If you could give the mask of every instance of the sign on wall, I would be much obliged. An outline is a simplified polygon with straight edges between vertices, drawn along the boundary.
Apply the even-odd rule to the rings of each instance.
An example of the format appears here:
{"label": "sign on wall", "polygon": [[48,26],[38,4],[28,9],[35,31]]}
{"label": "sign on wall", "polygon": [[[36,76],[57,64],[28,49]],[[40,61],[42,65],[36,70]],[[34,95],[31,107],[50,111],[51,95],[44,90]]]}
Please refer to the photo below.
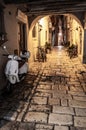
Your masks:
{"label": "sign on wall", "polygon": [[18,9],[17,12],[17,19],[25,23],[27,23],[27,15],[25,15],[22,11]]}

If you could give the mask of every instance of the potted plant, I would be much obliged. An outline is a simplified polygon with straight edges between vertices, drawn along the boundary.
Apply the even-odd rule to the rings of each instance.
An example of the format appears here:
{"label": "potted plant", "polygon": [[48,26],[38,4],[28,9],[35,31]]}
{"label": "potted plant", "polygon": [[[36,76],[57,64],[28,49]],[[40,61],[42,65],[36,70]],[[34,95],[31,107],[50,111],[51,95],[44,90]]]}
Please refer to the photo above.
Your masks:
{"label": "potted plant", "polygon": [[45,50],[47,54],[49,50],[50,53],[51,51],[51,43],[46,42],[45,45]]}

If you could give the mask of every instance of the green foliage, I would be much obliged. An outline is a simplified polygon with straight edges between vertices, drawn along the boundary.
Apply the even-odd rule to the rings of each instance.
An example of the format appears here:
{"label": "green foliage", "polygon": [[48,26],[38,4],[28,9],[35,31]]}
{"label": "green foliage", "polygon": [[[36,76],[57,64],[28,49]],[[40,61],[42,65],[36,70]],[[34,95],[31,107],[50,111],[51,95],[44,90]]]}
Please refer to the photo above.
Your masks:
{"label": "green foliage", "polygon": [[64,44],[65,47],[69,47],[70,45],[70,41],[68,41],[65,43]]}
{"label": "green foliage", "polygon": [[67,51],[69,56],[70,56],[70,58],[76,57],[78,54],[78,46],[74,44],[72,44],[72,45],[68,47]]}

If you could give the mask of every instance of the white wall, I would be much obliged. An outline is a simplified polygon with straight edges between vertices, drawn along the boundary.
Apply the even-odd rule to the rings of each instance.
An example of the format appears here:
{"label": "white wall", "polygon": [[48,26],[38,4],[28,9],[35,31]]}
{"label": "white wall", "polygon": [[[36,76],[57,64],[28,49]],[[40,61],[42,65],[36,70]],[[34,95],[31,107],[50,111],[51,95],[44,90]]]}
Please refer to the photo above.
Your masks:
{"label": "white wall", "polygon": [[49,24],[48,26],[49,22],[48,24],[49,20],[49,17],[47,15],[45,18],[44,16],[41,20],[40,18],[40,23],[42,26],[41,36],[40,43],[42,46],[45,45],[45,42],[49,42]]}

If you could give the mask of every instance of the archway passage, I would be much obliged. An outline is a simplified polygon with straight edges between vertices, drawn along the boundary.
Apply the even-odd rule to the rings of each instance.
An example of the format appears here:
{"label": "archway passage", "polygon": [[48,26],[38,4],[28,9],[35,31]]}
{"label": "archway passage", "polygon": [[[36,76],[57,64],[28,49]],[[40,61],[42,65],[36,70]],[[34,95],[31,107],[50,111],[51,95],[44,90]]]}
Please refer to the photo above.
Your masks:
{"label": "archway passage", "polygon": [[74,45],[75,47],[78,46],[77,49],[77,55],[82,55],[83,41],[83,28],[80,21],[77,17],[72,14],[57,15],[55,14],[56,15],[51,15],[41,16],[34,19],[31,25],[29,39],[30,39],[29,44],[32,44],[33,56],[34,57],[35,57],[37,48],[39,46],[44,46],[45,48],[46,43],[50,44],[52,46],[50,47],[61,46],[70,46]]}

